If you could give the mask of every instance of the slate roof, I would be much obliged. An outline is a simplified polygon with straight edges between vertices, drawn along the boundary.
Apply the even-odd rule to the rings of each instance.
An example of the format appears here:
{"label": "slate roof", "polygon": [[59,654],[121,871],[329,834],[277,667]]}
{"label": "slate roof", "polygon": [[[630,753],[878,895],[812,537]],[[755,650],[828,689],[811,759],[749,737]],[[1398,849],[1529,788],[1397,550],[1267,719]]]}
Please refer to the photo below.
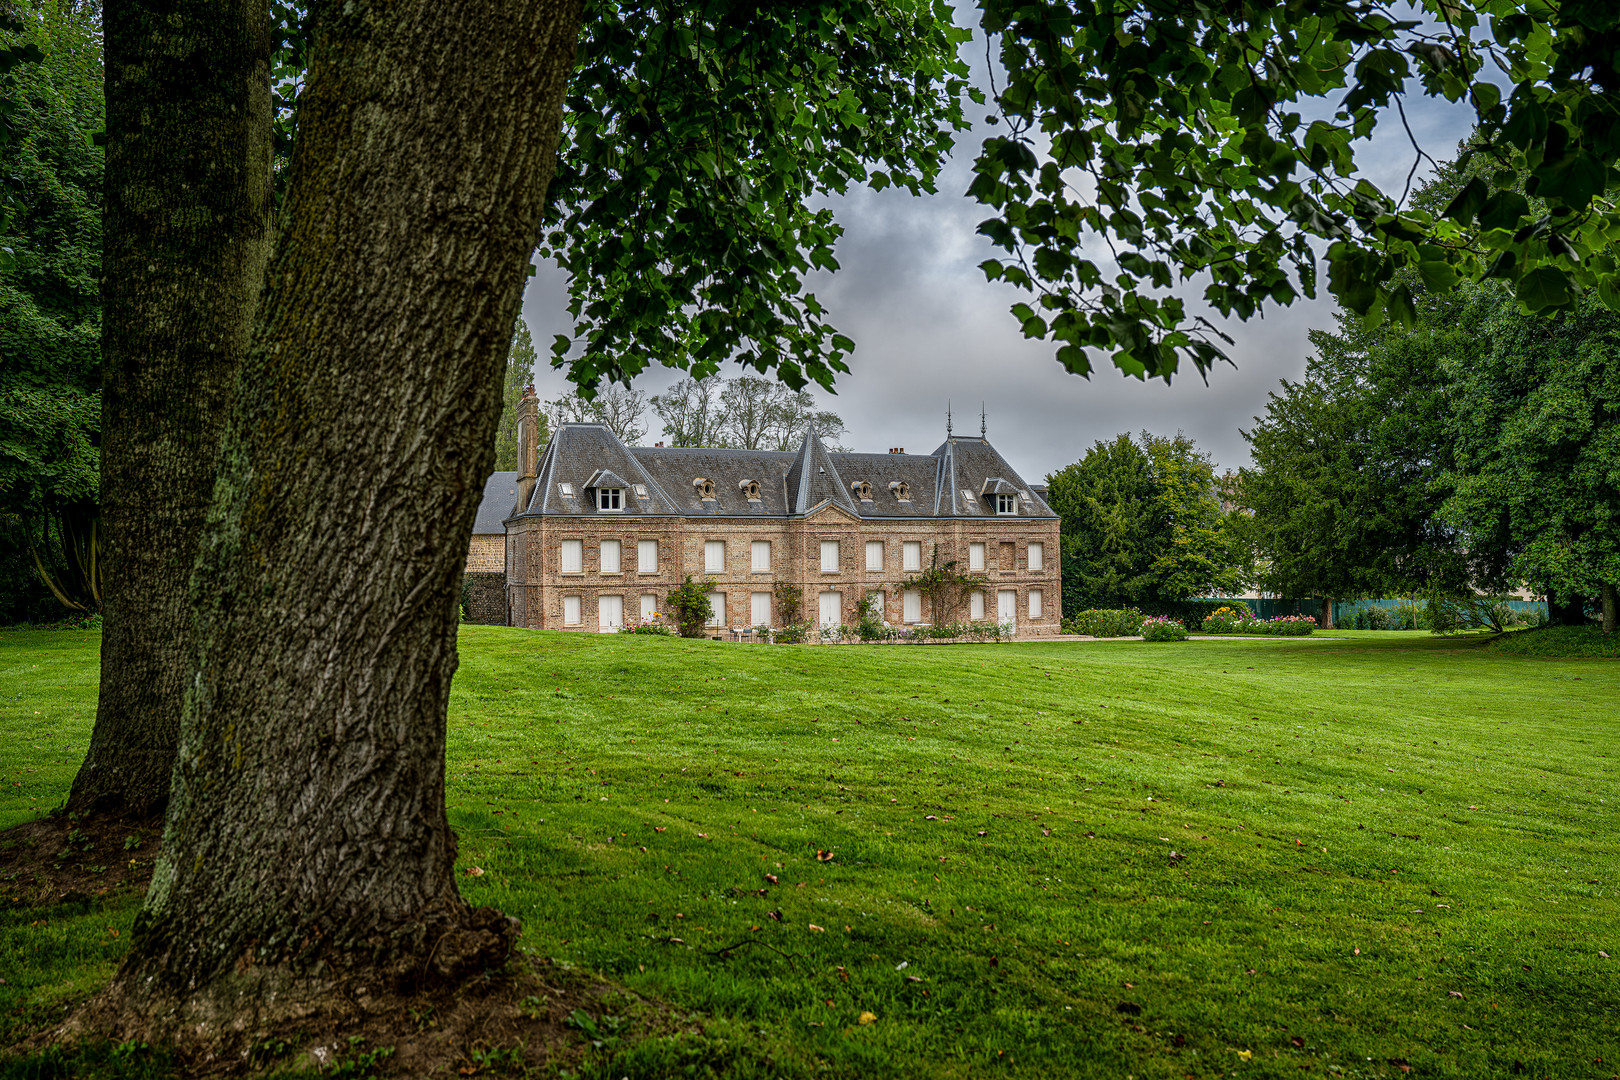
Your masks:
{"label": "slate roof", "polygon": [[491,474],[486,483],[473,528],[473,534],[504,534],[503,521],[512,514],[516,504],[516,484],[518,475],[517,471],[496,471]]}
{"label": "slate roof", "polygon": [[[713,448],[627,447],[602,424],[561,425],[542,456],[533,498],[519,514],[583,516],[798,517],[831,504],[862,518],[995,517],[993,502],[981,496],[980,491],[1007,490],[1018,492],[1018,518],[1055,518],[1045,501],[984,438],[952,437],[931,455],[829,452],[814,431],[807,432],[797,452]],[[598,511],[591,483],[626,487],[623,511]],[[863,481],[871,487],[871,499],[856,498],[853,488]],[[746,490],[750,480],[759,484],[759,499],[748,499]],[[713,484],[711,497],[703,498],[703,481]],[[478,519],[482,522],[489,507],[488,493]],[[902,488],[910,498],[899,499]]]}

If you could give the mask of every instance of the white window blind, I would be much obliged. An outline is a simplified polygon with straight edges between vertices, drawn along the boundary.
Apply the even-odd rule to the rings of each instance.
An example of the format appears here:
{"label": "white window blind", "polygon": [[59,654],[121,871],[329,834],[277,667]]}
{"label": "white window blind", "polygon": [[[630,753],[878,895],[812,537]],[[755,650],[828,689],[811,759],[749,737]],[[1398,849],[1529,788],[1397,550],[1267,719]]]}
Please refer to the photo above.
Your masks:
{"label": "white window blind", "polygon": [[820,544],[820,565],[822,571],[837,571],[839,567],[839,542],[835,540],[823,540]]}
{"label": "white window blind", "polygon": [[617,595],[603,595],[598,598],[599,610],[599,631],[605,633],[615,632],[623,626],[623,596]]}
{"label": "white window blind", "polygon": [[656,573],[658,569],[658,540],[641,540],[637,542],[638,565],[638,571],[642,573]]}
{"label": "white window blind", "polygon": [[725,572],[725,545],[724,541],[705,541],[704,550],[704,568],[706,572]]}
{"label": "white window blind", "polygon": [[921,571],[921,541],[905,541],[903,545],[903,571]]}
{"label": "white window blind", "polygon": [[1042,618],[1043,602],[1043,589],[1030,589],[1028,596],[1028,604],[1029,618]]}
{"label": "white window blind", "polygon": [[916,623],[922,620],[922,600],[920,590],[906,590],[903,594],[903,618],[906,623]]}
{"label": "white window blind", "polygon": [[751,570],[757,572],[768,572],[771,568],[771,541],[757,540],[751,543]]}
{"label": "white window blind", "polygon": [[581,597],[577,595],[571,595],[563,597],[563,620],[565,626],[578,626],[581,622]]}
{"label": "white window blind", "polygon": [[583,569],[583,540],[563,540],[561,546],[561,573],[581,573]]}
{"label": "white window blind", "polygon": [[602,540],[600,548],[601,573],[621,573],[621,542],[617,540]]}
{"label": "white window blind", "polygon": [[712,628],[721,628],[725,626],[726,614],[726,593],[716,591],[708,594],[711,611],[710,618],[707,625]]}
{"label": "white window blind", "polygon": [[1044,545],[1040,542],[1032,542],[1028,545],[1027,566],[1030,571],[1042,571],[1044,567]]}
{"label": "white window blind", "polygon": [[866,570],[871,571],[881,571],[884,567],[884,545],[882,541],[868,541],[865,546],[866,556]]}
{"label": "white window blind", "polygon": [[975,620],[983,620],[985,616],[985,597],[983,592],[975,590],[970,595],[970,619]]}
{"label": "white window blind", "polygon": [[750,626],[771,626],[771,607],[772,593],[756,591],[750,594]]}
{"label": "white window blind", "polygon": [[983,571],[985,567],[985,544],[981,542],[969,544],[969,571]]}
{"label": "white window blind", "polygon": [[645,622],[652,621],[656,614],[657,606],[657,598],[655,594],[647,593],[640,595],[640,619]]}

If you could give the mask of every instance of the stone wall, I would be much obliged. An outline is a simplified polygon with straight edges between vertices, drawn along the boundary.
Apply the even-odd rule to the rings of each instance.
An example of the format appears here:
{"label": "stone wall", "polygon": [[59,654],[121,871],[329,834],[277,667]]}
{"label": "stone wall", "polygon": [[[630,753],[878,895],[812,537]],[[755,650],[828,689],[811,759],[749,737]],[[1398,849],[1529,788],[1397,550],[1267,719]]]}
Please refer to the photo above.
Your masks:
{"label": "stone wall", "polygon": [[465,616],[468,622],[490,625],[506,625],[507,619],[504,570],[489,571],[469,571],[464,574],[462,588],[462,602],[465,608]]}
{"label": "stone wall", "polygon": [[469,573],[478,572],[491,572],[504,573],[506,568],[505,557],[505,534],[475,534],[471,538],[465,570]]}

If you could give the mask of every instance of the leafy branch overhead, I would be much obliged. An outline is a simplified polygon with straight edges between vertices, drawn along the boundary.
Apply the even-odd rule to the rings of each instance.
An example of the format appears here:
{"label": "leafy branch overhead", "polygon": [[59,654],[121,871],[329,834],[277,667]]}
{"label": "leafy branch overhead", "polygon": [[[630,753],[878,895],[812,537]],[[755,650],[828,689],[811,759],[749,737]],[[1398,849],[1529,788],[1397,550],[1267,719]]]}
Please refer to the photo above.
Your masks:
{"label": "leafy branch overhead", "polygon": [[[1052,339],[1067,370],[1087,375],[1098,352],[1131,375],[1168,378],[1188,359],[1203,373],[1224,357],[1214,339],[1225,337],[1165,290],[1196,276],[1209,281],[1203,297],[1222,315],[1245,318],[1318,291],[1317,250],[1325,245],[1328,290],[1359,316],[1410,323],[1414,304],[1403,271],[1440,290],[1462,279],[1497,278],[1510,282],[1527,311],[1567,307],[1584,288],[1620,309],[1613,240],[1620,237],[1620,211],[1610,193],[1620,141],[1615,92],[1620,83],[1620,11],[1608,0],[1582,0],[1527,9],[1511,0],[1421,0],[1421,20],[1408,7],[1358,0],[1232,4],[984,1],[983,26],[997,38],[1006,79],[994,102],[1008,132],[985,141],[970,193],[997,212],[979,229],[1009,255],[983,263],[987,276],[1027,289],[1034,301],[1013,306],[1027,336]],[[1475,174],[1443,209],[1423,209],[1357,175],[1356,149],[1380,124],[1405,123],[1403,95],[1414,77],[1425,96],[1472,104],[1478,126],[1460,165]],[[1413,137],[1413,175],[1426,155]]]}

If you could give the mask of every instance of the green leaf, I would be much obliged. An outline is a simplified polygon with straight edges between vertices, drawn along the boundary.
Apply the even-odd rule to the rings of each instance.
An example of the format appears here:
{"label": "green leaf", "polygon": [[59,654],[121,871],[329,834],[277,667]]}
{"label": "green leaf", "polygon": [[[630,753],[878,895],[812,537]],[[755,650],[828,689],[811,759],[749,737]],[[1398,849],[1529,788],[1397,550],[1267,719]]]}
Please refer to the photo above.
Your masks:
{"label": "green leaf", "polygon": [[1518,299],[1530,312],[1538,312],[1553,308],[1566,307],[1573,301],[1568,278],[1564,271],[1555,267],[1541,266],[1521,277],[1517,291]]}
{"label": "green leaf", "polygon": [[1523,195],[1513,191],[1497,191],[1485,202],[1478,215],[1481,227],[1487,230],[1500,229],[1512,231],[1517,229],[1521,218],[1530,212],[1528,201]]}
{"label": "green leaf", "polygon": [[1457,270],[1449,261],[1429,260],[1418,263],[1417,269],[1425,288],[1432,292],[1443,293],[1454,287],[1461,277]]}
{"label": "green leaf", "polygon": [[1533,174],[1540,182],[1535,191],[1539,198],[1558,199],[1575,210],[1584,210],[1593,197],[1603,192],[1606,186],[1607,171],[1603,163],[1585,151],[1575,150],[1553,163],[1542,167]]}
{"label": "green leaf", "polygon": [[1444,217],[1467,224],[1473,220],[1485,204],[1489,196],[1489,191],[1485,184],[1477,177],[1472,177],[1442,213]]}

